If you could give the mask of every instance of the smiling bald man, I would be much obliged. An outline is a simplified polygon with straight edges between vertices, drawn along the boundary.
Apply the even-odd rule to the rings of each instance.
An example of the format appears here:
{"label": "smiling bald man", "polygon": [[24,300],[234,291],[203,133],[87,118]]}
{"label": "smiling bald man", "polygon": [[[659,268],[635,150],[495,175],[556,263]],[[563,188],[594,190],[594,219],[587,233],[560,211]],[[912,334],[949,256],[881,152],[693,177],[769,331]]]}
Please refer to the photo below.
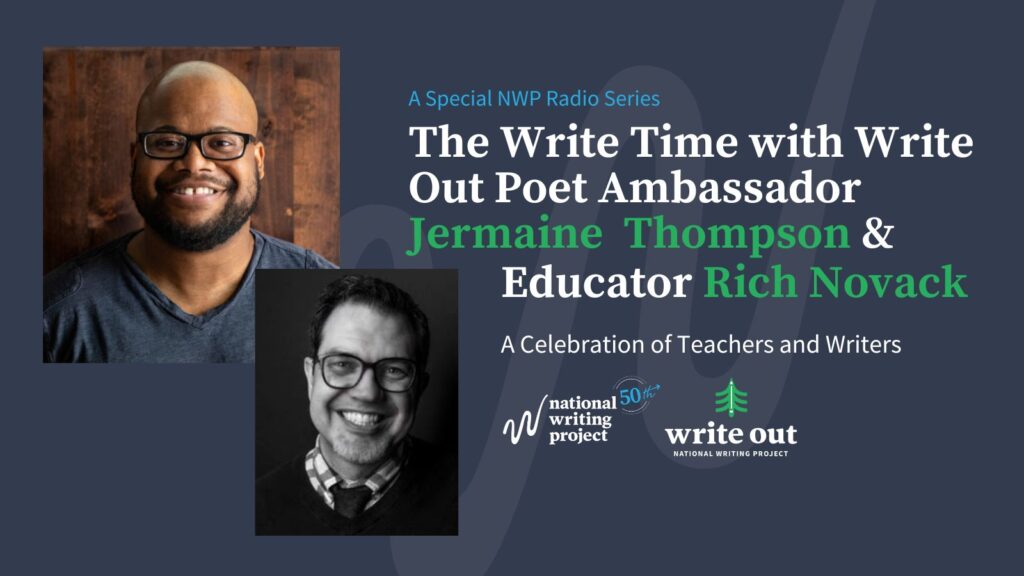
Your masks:
{"label": "smiling bald man", "polygon": [[167,69],[149,84],[139,100],[136,115],[137,140],[132,145],[131,196],[145,223],[144,228],[87,253],[49,273],[44,280],[44,362],[252,362],[254,358],[254,278],[256,268],[335,268],[333,264],[311,251],[251,229],[251,216],[257,205],[264,171],[265,147],[257,138],[259,119],[255,101],[246,86],[228,70],[207,62],[185,62]]}

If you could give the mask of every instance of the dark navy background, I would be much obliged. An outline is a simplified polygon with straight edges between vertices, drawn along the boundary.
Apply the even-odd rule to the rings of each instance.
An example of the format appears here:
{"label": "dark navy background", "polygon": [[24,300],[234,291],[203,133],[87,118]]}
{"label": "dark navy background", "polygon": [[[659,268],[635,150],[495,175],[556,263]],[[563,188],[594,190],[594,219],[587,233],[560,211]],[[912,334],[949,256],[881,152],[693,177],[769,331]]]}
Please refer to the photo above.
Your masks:
{"label": "dark navy background", "polygon": [[[1020,385],[1013,361],[1019,350],[1020,101],[1020,13],[1002,2],[822,3],[689,3],[684,6],[527,4],[358,8],[316,3],[40,3],[22,6],[4,19],[6,225],[0,229],[14,280],[5,283],[3,429],[6,560],[18,574],[97,569],[112,573],[465,573],[868,572],[986,573],[1009,570],[1018,544]],[[256,539],[253,534],[253,366],[44,366],[38,363],[41,289],[41,48],[51,45],[339,45],[342,53],[342,266],[460,268],[460,536],[456,538]],[[905,352],[897,356],[800,356],[783,368],[748,357],[742,387],[755,396],[772,386],[777,402],[754,403],[751,417],[799,429],[799,442],[787,460],[744,460],[702,470],[668,458],[658,427],[695,425],[667,391],[655,414],[617,418],[608,445],[544,447],[542,435],[512,447],[500,434],[501,422],[533,406],[543,394],[604,396],[621,375],[661,379],[678,394],[705,393],[735,373],[734,357],[673,358],[651,365],[632,357],[511,358],[497,354],[503,336],[560,322],[577,334],[635,336],[650,313],[637,301],[544,302],[501,299],[501,265],[533,266],[565,259],[589,273],[630,272],[650,255],[626,249],[618,228],[622,216],[650,213],[651,207],[550,211],[551,206],[418,206],[407,197],[408,179],[424,168],[457,177],[506,169],[549,180],[584,168],[565,160],[508,161],[499,151],[480,161],[415,160],[408,125],[448,122],[465,132],[486,131],[497,145],[499,124],[559,125],[588,121],[586,111],[464,110],[440,114],[405,108],[411,89],[547,88],[600,90],[618,76],[642,91],[669,78],[684,87],[663,110],[629,116],[629,120],[701,126],[710,133],[782,130],[807,119],[817,90],[817,106],[841,108],[845,137],[854,125],[892,124],[915,129],[925,122],[974,137],[974,156],[967,160],[857,159],[851,138],[833,177],[865,180],[854,206],[829,206],[823,220],[860,229],[865,218],[876,215],[895,227],[896,250],[879,254],[860,249],[814,254],[817,264],[867,272],[928,272],[947,262],[969,276],[967,301],[810,301],[802,311],[801,336],[836,332],[901,338]],[[409,232],[394,225],[413,214],[443,223],[534,222],[542,210],[567,220],[594,218],[606,228],[606,246],[590,255],[440,251],[412,261],[400,256]],[[745,335],[757,303],[694,300],[651,305],[680,333]],[[856,67],[849,90],[820,91],[819,78],[843,8],[866,25],[839,49]],[[715,178],[789,177],[794,164],[748,158],[709,161],[693,168]],[[775,223],[781,212],[768,206],[707,207],[704,222]],[[624,178],[649,177],[662,168],[624,155],[613,166]],[[742,255],[701,252],[695,265],[741,262]],[[681,253],[674,272],[703,274]],[[687,207],[655,211],[687,217]]]}

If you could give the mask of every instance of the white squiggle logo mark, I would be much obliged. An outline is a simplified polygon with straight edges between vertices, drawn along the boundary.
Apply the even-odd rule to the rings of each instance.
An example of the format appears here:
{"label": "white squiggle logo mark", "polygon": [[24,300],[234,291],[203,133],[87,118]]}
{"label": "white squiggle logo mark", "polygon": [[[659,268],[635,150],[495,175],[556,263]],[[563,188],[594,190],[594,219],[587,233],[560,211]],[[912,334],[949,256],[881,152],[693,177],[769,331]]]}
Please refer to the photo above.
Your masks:
{"label": "white squiggle logo mark", "polygon": [[540,423],[540,413],[549,395],[545,395],[540,402],[535,415],[528,411],[524,411],[520,419],[519,425],[517,428],[515,420],[511,418],[506,421],[502,430],[502,435],[510,435],[511,444],[517,445],[524,429],[528,436],[534,436]]}

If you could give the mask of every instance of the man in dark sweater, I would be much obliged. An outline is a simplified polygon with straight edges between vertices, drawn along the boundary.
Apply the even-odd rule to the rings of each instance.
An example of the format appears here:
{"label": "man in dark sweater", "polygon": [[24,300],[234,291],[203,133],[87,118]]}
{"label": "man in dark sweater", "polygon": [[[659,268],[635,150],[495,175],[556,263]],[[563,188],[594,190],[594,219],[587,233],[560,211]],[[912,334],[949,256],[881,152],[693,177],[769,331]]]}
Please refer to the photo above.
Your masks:
{"label": "man in dark sweater", "polygon": [[312,449],[256,481],[256,534],[369,534],[402,535],[457,534],[457,467],[454,455],[444,453],[409,435],[419,400],[430,379],[425,368],[430,338],[427,318],[409,295],[389,282],[365,276],[351,275],[331,283],[322,293],[310,327],[312,355],[304,360],[310,416],[318,435]]}

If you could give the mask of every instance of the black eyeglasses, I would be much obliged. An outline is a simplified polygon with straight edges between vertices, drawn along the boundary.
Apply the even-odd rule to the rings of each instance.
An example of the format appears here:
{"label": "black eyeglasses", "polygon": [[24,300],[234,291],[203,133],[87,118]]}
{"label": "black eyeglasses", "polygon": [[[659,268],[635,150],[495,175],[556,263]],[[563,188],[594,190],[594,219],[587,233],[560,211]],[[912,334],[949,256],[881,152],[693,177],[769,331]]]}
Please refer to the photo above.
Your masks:
{"label": "black eyeglasses", "polygon": [[406,392],[412,387],[416,376],[416,365],[413,361],[402,358],[390,358],[382,359],[374,363],[368,363],[357,357],[349,354],[337,353],[315,359],[321,366],[321,372],[324,383],[328,386],[335,389],[346,389],[354,387],[361,379],[367,369],[372,369],[378,386],[389,392]]}
{"label": "black eyeglasses", "polygon": [[138,140],[142,145],[145,155],[151,158],[165,160],[178,159],[186,156],[191,143],[198,142],[200,152],[203,157],[212,160],[234,160],[243,156],[249,143],[256,142],[255,136],[249,134],[233,132],[212,132],[201,134],[187,134],[170,131],[155,131],[138,134]]}

